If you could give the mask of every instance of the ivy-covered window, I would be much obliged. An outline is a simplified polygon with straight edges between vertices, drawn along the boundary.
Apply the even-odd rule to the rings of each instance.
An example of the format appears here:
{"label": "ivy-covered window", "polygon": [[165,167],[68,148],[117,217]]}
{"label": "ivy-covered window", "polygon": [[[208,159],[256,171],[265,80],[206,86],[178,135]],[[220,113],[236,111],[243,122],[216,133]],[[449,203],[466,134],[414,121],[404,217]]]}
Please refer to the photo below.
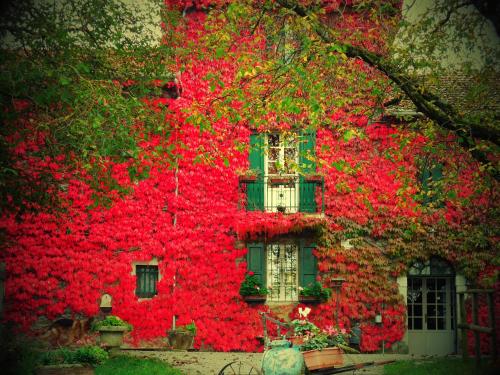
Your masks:
{"label": "ivy-covered window", "polygon": [[443,176],[443,165],[430,159],[426,159],[421,163],[419,176],[421,192],[420,193],[420,200],[424,206],[442,207],[443,203],[443,193],[441,183]]}
{"label": "ivy-covered window", "polygon": [[270,291],[267,300],[271,302],[292,302],[298,300],[299,287],[305,287],[311,285],[316,281],[317,271],[317,260],[313,253],[315,245],[303,240],[296,242],[254,243],[248,245],[247,260],[247,264],[248,270],[253,272],[266,287]]}
{"label": "ivy-covered window", "polygon": [[157,293],[157,285],[159,273],[158,266],[154,265],[136,265],[136,292],[137,297],[142,298],[150,298],[154,297]]}
{"label": "ivy-covered window", "polygon": [[291,132],[287,133],[255,133],[250,136],[250,146],[249,159],[250,169],[257,171],[259,176],[257,180],[247,184],[247,210],[252,211],[285,212],[287,213],[302,212],[317,213],[316,200],[316,193],[318,185],[314,182],[307,181],[304,176],[316,172],[315,154],[316,136],[314,132],[298,134]]}

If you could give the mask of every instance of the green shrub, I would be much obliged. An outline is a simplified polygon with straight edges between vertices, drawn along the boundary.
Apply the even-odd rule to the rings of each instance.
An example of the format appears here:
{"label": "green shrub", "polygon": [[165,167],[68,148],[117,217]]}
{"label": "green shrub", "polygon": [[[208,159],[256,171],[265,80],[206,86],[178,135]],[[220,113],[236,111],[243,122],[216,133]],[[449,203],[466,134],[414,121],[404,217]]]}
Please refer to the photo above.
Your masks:
{"label": "green shrub", "polygon": [[108,353],[104,350],[96,346],[86,346],[88,347],[83,347],[76,350],[71,350],[67,348],[62,348],[46,352],[42,354],[40,360],[42,365],[74,364],[80,363],[83,364],[90,364],[95,365],[103,362],[108,359]]}
{"label": "green shrub", "polygon": [[320,300],[324,301],[328,300],[331,296],[333,291],[329,288],[324,288],[320,283],[316,281],[314,284],[310,284],[307,286],[299,290],[299,294],[303,296],[312,296],[317,298]]}
{"label": "green shrub", "polygon": [[39,353],[38,355],[39,344],[33,340],[24,336],[15,334],[11,326],[7,324],[0,324],[0,368],[3,375],[30,375],[34,374],[35,369],[39,363]]}
{"label": "green shrub", "polygon": [[268,290],[262,284],[258,277],[251,272],[246,275],[240,287],[240,295],[244,296],[255,295],[268,295]]}
{"label": "green shrub", "polygon": [[118,317],[113,315],[109,315],[104,319],[100,321],[92,323],[92,330],[96,331],[103,327],[109,326],[113,326],[115,327],[120,326],[127,327],[128,330],[132,330],[132,325],[124,321]]}
{"label": "green shrub", "polygon": [[197,330],[196,326],[194,322],[191,323],[183,326],[179,326],[178,329],[187,331],[191,333],[195,336],[196,334],[196,330]]}

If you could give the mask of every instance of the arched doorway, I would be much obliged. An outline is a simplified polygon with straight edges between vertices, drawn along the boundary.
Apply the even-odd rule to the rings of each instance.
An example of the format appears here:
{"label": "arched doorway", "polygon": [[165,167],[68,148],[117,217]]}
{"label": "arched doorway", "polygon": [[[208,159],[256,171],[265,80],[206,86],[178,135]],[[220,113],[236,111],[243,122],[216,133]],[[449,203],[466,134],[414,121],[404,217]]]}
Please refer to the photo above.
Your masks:
{"label": "arched doorway", "polygon": [[424,262],[415,262],[408,272],[407,280],[408,342],[410,353],[421,355],[444,355],[456,352],[456,318],[455,285],[455,273],[453,267],[443,259],[434,257]]}

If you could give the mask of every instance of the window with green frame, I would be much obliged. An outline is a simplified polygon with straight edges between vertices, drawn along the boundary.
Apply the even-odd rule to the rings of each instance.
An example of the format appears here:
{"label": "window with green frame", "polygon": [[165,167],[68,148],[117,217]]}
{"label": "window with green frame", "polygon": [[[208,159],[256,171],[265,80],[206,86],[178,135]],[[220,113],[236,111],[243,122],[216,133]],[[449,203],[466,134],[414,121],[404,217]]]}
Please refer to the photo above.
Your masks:
{"label": "window with green frame", "polygon": [[140,298],[150,298],[154,297],[157,293],[157,284],[159,275],[158,266],[154,265],[136,265],[136,271],[135,269],[136,279],[136,296]]}
{"label": "window with green frame", "polygon": [[[316,281],[317,271],[317,259],[313,253],[316,245],[305,240],[301,240],[288,243],[279,243],[282,251],[291,250],[291,247],[297,247],[298,251],[298,257],[294,255],[286,260],[286,266],[280,263],[279,268],[280,272],[288,272],[292,274],[295,281],[295,285],[288,285],[281,293],[288,293],[287,288],[293,288],[304,287],[312,285]],[[278,243],[250,243],[247,246],[247,267],[248,271],[252,271],[262,283],[267,288],[271,287],[270,294],[268,300],[272,297],[273,291],[272,289],[276,290],[275,280],[268,280],[269,275],[275,274],[271,269],[275,267],[276,255],[271,253],[277,250]],[[288,300],[291,298],[297,300],[298,296],[298,290],[296,290],[284,298]],[[290,274],[286,275],[282,274],[283,279],[290,279]],[[284,299],[277,297],[277,299]]]}
{"label": "window with green frame", "polygon": [[[316,132],[304,132],[299,135],[299,145],[298,149],[299,155],[299,166],[301,174],[299,178],[299,203],[298,212],[314,213],[317,212],[315,193],[316,184],[305,180],[303,174],[311,174],[316,172],[315,152],[316,144]],[[250,211],[263,211],[265,206],[264,191],[265,186],[264,182],[265,160],[265,154],[269,152],[269,145],[267,140],[268,134],[264,133],[254,133],[250,135],[250,146],[249,159],[250,169],[260,172],[258,180],[252,183],[247,183],[247,209]]]}
{"label": "window with green frame", "polygon": [[430,159],[426,159],[421,163],[420,170],[419,179],[421,191],[420,194],[420,200],[424,206],[442,207],[444,203],[443,200],[443,192],[441,186],[441,182],[443,178],[443,165]]}

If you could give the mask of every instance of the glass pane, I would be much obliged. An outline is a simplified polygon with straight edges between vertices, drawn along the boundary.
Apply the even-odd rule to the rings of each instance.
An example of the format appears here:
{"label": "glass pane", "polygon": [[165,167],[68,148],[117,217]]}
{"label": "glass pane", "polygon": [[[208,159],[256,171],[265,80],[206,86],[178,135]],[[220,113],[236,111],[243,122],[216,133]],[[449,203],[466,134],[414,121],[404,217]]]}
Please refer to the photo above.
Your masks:
{"label": "glass pane", "polygon": [[434,303],[436,299],[435,292],[433,291],[428,291],[427,294],[427,303]]}
{"label": "glass pane", "polygon": [[446,306],[444,305],[439,304],[438,306],[437,304],[437,316],[442,317],[444,317],[446,313]]}
{"label": "glass pane", "polygon": [[434,279],[427,279],[426,281],[426,285],[428,290],[436,290],[436,280]]}
{"label": "glass pane", "polygon": [[269,150],[269,154],[268,159],[271,160],[276,161],[274,160],[279,160],[279,155],[280,149],[278,148],[270,148]]}
{"label": "glass pane", "polygon": [[432,317],[436,316],[436,309],[435,305],[428,305],[427,308],[427,314],[428,316],[432,316]]}
{"label": "glass pane", "polygon": [[422,318],[414,318],[414,325],[413,329],[417,330],[421,330],[422,328]]}
{"label": "glass pane", "polygon": [[277,162],[273,161],[272,162],[268,162],[268,173],[271,174],[276,174],[278,173]]}
{"label": "glass pane", "polygon": [[445,323],[445,319],[443,318],[438,318],[437,321],[437,329],[440,330],[445,330],[446,328]]}
{"label": "glass pane", "polygon": [[408,317],[408,328],[409,330],[413,329],[413,325],[412,322],[413,324],[413,319],[410,317]]}
{"label": "glass pane", "polygon": [[414,314],[412,315],[416,316],[420,316],[421,318],[422,314],[422,306],[420,305],[414,305],[413,310],[414,308]]}
{"label": "glass pane", "polygon": [[268,145],[272,147],[279,147],[280,139],[279,134],[270,134],[268,138]]}
{"label": "glass pane", "polygon": [[436,328],[436,318],[432,317],[433,318],[428,317],[427,322],[427,329],[431,330],[435,330]]}

